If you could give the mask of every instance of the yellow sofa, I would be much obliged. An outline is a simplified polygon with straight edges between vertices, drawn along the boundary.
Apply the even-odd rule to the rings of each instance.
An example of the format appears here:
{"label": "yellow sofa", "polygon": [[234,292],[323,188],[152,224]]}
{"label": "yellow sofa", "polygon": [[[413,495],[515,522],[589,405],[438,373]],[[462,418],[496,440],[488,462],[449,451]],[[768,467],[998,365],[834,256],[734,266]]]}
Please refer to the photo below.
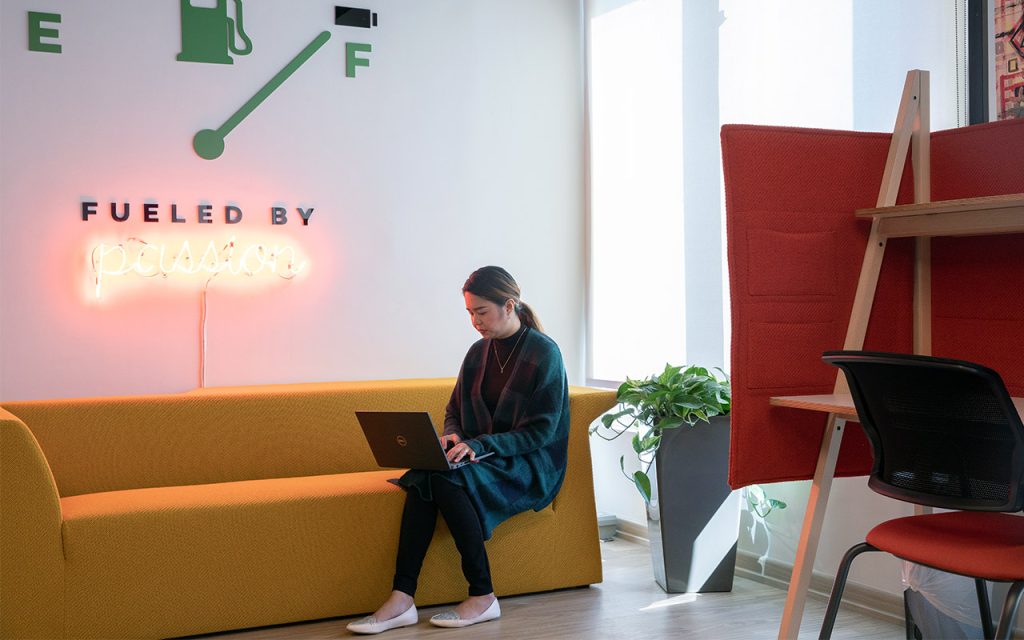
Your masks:
{"label": "yellow sofa", "polygon": [[[0,634],[4,638],[170,637],[371,612],[390,591],[404,492],[387,481],[401,472],[378,469],[352,412],[359,410],[428,410],[439,426],[455,379],[435,379],[214,388],[180,394],[2,403],[0,418]],[[614,404],[614,392],[572,386],[570,394],[572,420],[566,481],[554,503],[543,511],[520,514],[499,526],[487,546],[498,596],[586,585],[602,581],[587,429],[591,421]],[[467,592],[451,537],[442,520],[424,566],[416,602],[426,605],[462,600]]]}

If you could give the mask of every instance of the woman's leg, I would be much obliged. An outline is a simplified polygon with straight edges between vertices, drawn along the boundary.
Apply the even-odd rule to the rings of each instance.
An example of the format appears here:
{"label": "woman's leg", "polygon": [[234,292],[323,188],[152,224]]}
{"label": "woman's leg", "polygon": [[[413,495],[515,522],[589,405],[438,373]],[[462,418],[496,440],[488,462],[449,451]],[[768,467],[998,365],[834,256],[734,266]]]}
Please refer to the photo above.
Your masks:
{"label": "woman's leg", "polygon": [[406,500],[402,517],[393,589],[414,596],[420,571],[436,526],[437,507],[434,502],[422,500],[415,488],[406,491]]}
{"label": "woman's leg", "polygon": [[435,503],[422,500],[415,489],[407,490],[401,525],[395,575],[393,581],[393,590],[388,598],[372,616],[377,621],[388,621],[408,611],[413,605],[419,573],[436,524],[437,509]]}
{"label": "woman's leg", "polygon": [[489,564],[483,537],[483,532],[478,515],[464,489],[438,476],[432,476],[431,481],[431,488],[435,502],[445,519],[462,558],[462,569],[469,586],[469,596],[486,596],[493,593]]}

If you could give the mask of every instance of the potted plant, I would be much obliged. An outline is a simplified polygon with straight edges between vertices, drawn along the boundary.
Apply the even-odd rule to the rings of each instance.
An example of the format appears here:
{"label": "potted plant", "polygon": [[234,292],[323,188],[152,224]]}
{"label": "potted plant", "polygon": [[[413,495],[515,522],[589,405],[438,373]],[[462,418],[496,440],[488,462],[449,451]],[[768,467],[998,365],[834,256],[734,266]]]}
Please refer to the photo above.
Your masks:
{"label": "potted plant", "polygon": [[[740,505],[738,493],[732,491],[727,482],[731,397],[728,379],[723,372],[721,379],[706,368],[696,366],[684,367],[666,365],[664,371],[642,379],[628,379],[617,390],[618,410],[605,415],[590,431],[609,441],[631,432],[633,449],[639,458],[641,468],[631,474],[625,471],[624,456],[620,458],[620,470],[636,487],[647,504],[648,528],[655,578],[662,588],[671,593],[730,591],[732,586],[739,526]],[[653,466],[656,473],[653,483],[649,474]]]}

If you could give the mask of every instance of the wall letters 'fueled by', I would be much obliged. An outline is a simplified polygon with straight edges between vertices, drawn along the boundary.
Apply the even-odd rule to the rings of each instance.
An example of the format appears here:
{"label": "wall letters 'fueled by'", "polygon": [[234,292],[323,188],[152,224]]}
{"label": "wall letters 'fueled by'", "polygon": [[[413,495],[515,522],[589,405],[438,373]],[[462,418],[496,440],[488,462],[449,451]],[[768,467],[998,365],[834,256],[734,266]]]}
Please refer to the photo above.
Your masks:
{"label": "wall letters 'fueled by'", "polygon": [[[126,203],[109,202],[110,218],[117,222],[126,222],[134,215],[146,222],[158,222],[185,223],[190,221],[205,224],[212,224],[215,219],[214,206],[209,204],[197,204],[194,211],[183,208],[179,211],[177,204],[161,205],[154,203],[143,203],[133,214],[131,203]],[[308,225],[315,208],[295,207],[291,216],[288,208],[279,206],[269,207],[269,218],[272,225],[285,225],[291,220],[301,219],[303,227]],[[222,221],[226,224],[237,224],[243,220],[244,212],[240,207],[233,205],[224,205]],[[81,201],[81,220],[88,221],[98,214],[98,201]]]}

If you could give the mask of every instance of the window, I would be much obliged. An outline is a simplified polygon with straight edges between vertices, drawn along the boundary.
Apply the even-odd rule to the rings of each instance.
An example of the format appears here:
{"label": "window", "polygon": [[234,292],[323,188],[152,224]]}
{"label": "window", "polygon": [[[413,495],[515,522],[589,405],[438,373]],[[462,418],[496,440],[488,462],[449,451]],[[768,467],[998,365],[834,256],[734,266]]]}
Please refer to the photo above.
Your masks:
{"label": "window", "polygon": [[649,375],[669,363],[728,367],[729,328],[719,130],[723,122],[892,132],[906,71],[917,68],[930,70],[932,130],[966,125],[966,0],[779,0],[695,2],[676,0],[584,0],[588,74],[589,156],[589,298],[588,379],[591,384]]}
{"label": "window", "polygon": [[683,231],[682,152],[681,2],[676,0],[650,0],[639,2],[611,2],[594,9],[589,16],[590,167],[590,250],[591,258],[589,379],[614,381],[643,376],[663,366],[666,359],[678,362],[685,360]]}

